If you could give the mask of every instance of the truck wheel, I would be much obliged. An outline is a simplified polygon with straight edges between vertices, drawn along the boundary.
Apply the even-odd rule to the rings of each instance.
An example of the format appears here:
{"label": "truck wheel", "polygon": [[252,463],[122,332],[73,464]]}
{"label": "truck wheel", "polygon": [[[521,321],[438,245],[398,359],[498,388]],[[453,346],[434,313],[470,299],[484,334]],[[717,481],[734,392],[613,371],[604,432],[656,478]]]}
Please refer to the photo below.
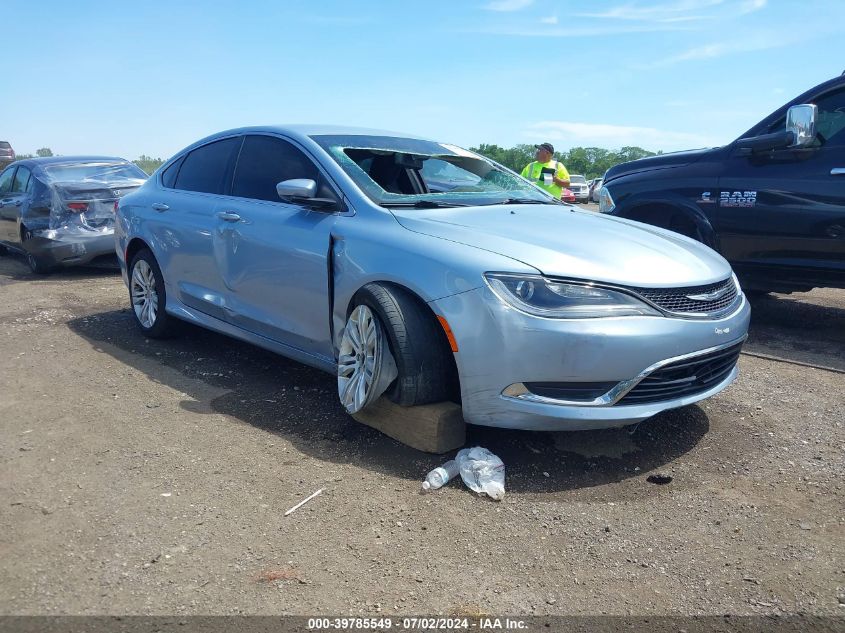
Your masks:
{"label": "truck wheel", "polygon": [[691,238],[703,243],[703,240],[699,230],[690,219],[683,215],[675,213],[672,217],[667,227],[668,229],[680,234]]}

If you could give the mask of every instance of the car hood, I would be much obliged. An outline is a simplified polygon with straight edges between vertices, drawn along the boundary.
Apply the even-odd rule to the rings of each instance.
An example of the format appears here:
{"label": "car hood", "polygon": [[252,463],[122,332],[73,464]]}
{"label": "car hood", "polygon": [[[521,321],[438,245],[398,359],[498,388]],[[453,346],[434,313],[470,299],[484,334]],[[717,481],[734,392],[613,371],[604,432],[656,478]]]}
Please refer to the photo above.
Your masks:
{"label": "car hood", "polygon": [[636,222],[556,205],[494,205],[478,207],[414,210],[391,210],[399,223],[408,230],[486,250],[515,259],[536,269],[545,275],[610,283],[629,286],[666,287],[703,285],[723,280],[732,274],[728,262],[708,247],[672,232]]}
{"label": "car hood", "polygon": [[705,148],[658,155],[623,163],[610,168],[606,173],[603,184],[609,184],[614,178],[632,173],[683,166],[695,162],[705,155],[711,152],[714,148]]}

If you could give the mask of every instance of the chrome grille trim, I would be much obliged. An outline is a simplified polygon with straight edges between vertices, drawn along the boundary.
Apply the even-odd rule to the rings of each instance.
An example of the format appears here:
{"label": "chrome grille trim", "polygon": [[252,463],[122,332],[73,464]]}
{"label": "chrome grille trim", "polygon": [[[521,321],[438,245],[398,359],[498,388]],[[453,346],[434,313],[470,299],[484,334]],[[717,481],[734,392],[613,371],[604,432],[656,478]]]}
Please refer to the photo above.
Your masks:
{"label": "chrome grille trim", "polygon": [[[625,287],[626,289],[662,311],[669,314],[687,317],[708,318],[722,315],[730,311],[741,301],[742,295],[735,280],[731,277],[720,282],[701,286],[666,288]],[[710,299],[707,295],[715,295]]]}

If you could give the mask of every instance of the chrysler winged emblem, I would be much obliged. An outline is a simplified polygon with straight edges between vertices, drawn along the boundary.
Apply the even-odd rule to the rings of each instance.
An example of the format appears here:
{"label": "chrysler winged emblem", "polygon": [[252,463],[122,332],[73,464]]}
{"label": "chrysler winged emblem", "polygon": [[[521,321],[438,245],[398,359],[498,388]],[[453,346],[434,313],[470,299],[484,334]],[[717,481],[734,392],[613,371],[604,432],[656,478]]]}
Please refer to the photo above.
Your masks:
{"label": "chrysler winged emblem", "polygon": [[707,293],[685,295],[689,300],[706,302],[718,300],[731,290],[730,286],[726,286]]}

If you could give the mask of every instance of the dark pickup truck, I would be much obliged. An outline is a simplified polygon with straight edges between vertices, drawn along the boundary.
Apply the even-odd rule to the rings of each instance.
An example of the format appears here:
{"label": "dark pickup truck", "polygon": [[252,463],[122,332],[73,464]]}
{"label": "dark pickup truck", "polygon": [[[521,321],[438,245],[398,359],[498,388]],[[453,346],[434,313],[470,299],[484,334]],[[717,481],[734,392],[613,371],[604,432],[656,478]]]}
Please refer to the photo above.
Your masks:
{"label": "dark pickup truck", "polygon": [[731,264],[746,289],[779,292],[805,291],[817,287],[845,288],[845,73],[841,76],[825,82],[800,95],[758,123],[742,137],[724,147],[667,154],[621,164],[608,170],[600,193],[600,211],[666,228],[699,240],[721,253]]}

